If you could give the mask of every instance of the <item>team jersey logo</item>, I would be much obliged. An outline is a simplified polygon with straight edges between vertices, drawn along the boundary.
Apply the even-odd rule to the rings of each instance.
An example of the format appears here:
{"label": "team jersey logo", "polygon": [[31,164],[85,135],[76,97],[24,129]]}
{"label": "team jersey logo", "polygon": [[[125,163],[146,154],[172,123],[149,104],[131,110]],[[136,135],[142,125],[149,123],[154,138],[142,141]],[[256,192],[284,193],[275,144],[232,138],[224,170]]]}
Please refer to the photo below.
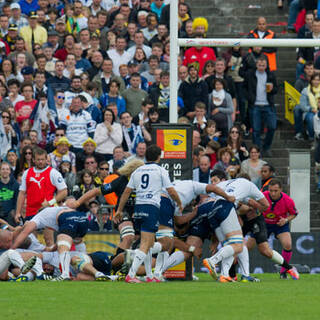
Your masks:
{"label": "team jersey logo", "polygon": [[266,213],[266,217],[270,219],[272,219],[276,217],[277,216],[273,213],[271,212],[267,214]]}
{"label": "team jersey logo", "polygon": [[39,180],[37,180],[33,177],[31,177],[30,180],[30,182],[35,182],[38,186],[40,190],[41,188],[41,181],[45,178],[43,177]]}

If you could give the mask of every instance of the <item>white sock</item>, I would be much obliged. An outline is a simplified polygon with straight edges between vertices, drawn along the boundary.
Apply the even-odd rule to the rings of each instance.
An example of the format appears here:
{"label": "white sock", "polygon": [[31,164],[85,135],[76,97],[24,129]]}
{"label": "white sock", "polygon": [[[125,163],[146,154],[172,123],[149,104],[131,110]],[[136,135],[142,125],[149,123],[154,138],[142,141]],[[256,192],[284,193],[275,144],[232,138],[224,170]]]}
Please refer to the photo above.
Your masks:
{"label": "white sock", "polygon": [[156,254],[161,252],[162,248],[162,244],[159,242],[155,242],[152,248],[151,247],[152,254]]}
{"label": "white sock", "polygon": [[128,274],[131,278],[135,277],[136,275],[136,273],[141,264],[144,262],[146,255],[145,253],[138,249],[136,249],[135,252],[135,254],[133,262]]}
{"label": "white sock", "polygon": [[80,252],[84,252],[84,253],[88,252],[86,250],[86,246],[84,242],[79,243],[81,244],[76,244],[75,247],[76,251]]}
{"label": "white sock", "polygon": [[163,272],[170,268],[175,266],[183,262],[185,259],[184,253],[181,251],[177,251],[170,255],[165,264],[163,270]]}
{"label": "white sock", "polygon": [[159,278],[160,277],[162,273],[161,271],[164,266],[165,260],[164,262],[166,253],[168,254],[168,252],[160,252],[157,257],[155,266],[154,275],[154,276]]}
{"label": "white sock", "polygon": [[151,249],[150,249],[147,254],[145,258],[144,263],[146,274],[147,277],[151,279],[153,278],[152,267],[152,256]]}
{"label": "white sock", "polygon": [[222,258],[221,265],[221,275],[226,276],[224,277],[229,277],[229,271],[232,265],[234,260],[234,256],[230,256],[230,257],[223,259]]}
{"label": "white sock", "polygon": [[277,251],[273,250],[271,251],[273,252],[271,260],[276,263],[280,265],[282,265],[284,261],[284,259]]}
{"label": "white sock", "polygon": [[100,276],[105,276],[102,272],[98,271],[95,273],[95,278],[102,277]]}
{"label": "white sock", "polygon": [[70,278],[69,277],[70,261],[71,259],[69,251],[66,251],[59,254],[59,258],[61,266],[62,272],[62,277],[66,278]]}
{"label": "white sock", "polygon": [[10,260],[11,263],[15,266],[20,268],[21,269],[25,262],[24,261],[21,256],[17,251],[10,249],[8,251],[8,256]]}
{"label": "white sock", "polygon": [[44,273],[42,266],[42,262],[40,258],[38,257],[37,256],[36,262],[32,269],[35,272],[36,276],[39,276]]}
{"label": "white sock", "polygon": [[210,258],[209,258],[211,263],[214,265],[218,264],[223,259],[225,259],[229,257],[234,255],[234,250],[232,246],[231,245],[227,245],[219,250],[215,255]]}
{"label": "white sock", "polygon": [[243,246],[243,250],[242,252],[238,254],[238,262],[240,269],[240,273],[245,276],[249,276],[250,275],[249,270],[249,257],[248,250],[246,246]]}
{"label": "white sock", "polygon": [[25,275],[28,279],[28,281],[33,281],[35,278],[35,276],[33,272],[30,271],[26,274]]}
{"label": "white sock", "polygon": [[11,250],[8,250],[6,251],[0,255],[0,274],[1,274],[10,266],[11,262],[9,256],[9,251]]}

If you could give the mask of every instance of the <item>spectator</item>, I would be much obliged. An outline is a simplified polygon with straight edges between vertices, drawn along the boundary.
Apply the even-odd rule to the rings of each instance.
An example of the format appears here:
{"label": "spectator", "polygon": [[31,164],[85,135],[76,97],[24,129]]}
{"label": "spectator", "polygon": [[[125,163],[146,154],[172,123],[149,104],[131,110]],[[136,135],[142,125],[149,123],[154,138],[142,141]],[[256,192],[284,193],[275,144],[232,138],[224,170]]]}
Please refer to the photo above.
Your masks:
{"label": "spectator", "polygon": [[61,162],[58,170],[61,174],[67,186],[69,196],[72,192],[73,188],[76,183],[76,175],[72,170],[71,162],[68,160],[62,160]]}
{"label": "spectator", "polygon": [[122,113],[126,111],[126,102],[124,98],[119,94],[120,87],[120,83],[115,79],[114,79],[110,81],[109,92],[110,93],[104,93],[100,98],[100,103],[102,110],[104,110],[112,103],[116,104],[117,108],[117,115],[121,115]]}
{"label": "spectator", "polygon": [[220,145],[217,141],[211,140],[213,141],[209,141],[206,146],[205,153],[210,159],[210,169],[212,170],[215,165],[218,161],[217,156],[218,150],[220,149]]}
{"label": "spectator", "polygon": [[195,181],[203,183],[210,183],[210,172],[211,174],[210,165],[210,158],[206,155],[204,155],[200,157],[199,162],[199,167],[194,169],[193,170],[193,181]]}
{"label": "spectator", "polygon": [[71,84],[69,90],[65,91],[64,93],[65,99],[64,103],[66,108],[69,109],[70,106],[72,102],[73,98],[77,96],[83,92],[81,85],[81,77],[78,75],[70,76],[66,75],[63,77],[70,79],[71,77]]}
{"label": "spectator", "polygon": [[157,56],[153,55],[151,55],[148,60],[148,65],[147,70],[141,73],[141,76],[145,77],[150,84],[154,83],[155,81],[155,79],[154,74],[155,70],[159,68],[159,60]]}
{"label": "spectator", "polygon": [[37,100],[33,99],[33,86],[31,82],[24,82],[21,86],[21,90],[22,94],[24,97],[24,101],[17,102],[15,106],[15,110],[17,115],[16,120],[19,123],[20,127],[22,123],[25,119],[26,120],[30,121],[29,118],[31,114],[37,103]]}
{"label": "spectator", "polygon": [[148,141],[152,141],[150,135],[143,125],[143,127],[141,127],[132,123],[132,119],[133,119],[130,113],[126,111],[126,112],[122,113],[120,117],[121,122],[122,126],[123,136],[122,146],[124,151],[127,152],[127,156],[129,156],[136,153],[136,149],[139,142],[143,142],[145,137]]}
{"label": "spectator", "polygon": [[225,83],[223,79],[216,78],[213,81],[214,90],[210,93],[209,98],[208,117],[216,122],[217,130],[220,131],[223,137],[226,137],[228,132],[231,127],[233,123],[232,119],[232,115],[234,111],[232,101],[231,95],[225,90]]}
{"label": "spectator", "polygon": [[163,9],[165,6],[164,0],[155,0],[155,1],[151,3],[150,8],[152,12],[154,12],[157,16],[159,20],[161,17],[161,13]]}
{"label": "spectator", "polygon": [[22,27],[29,25],[29,23],[27,19],[21,15],[21,8],[19,4],[17,3],[12,3],[10,6],[11,12],[11,16],[9,19],[9,24],[13,24],[17,25],[19,32]]}
{"label": "spectator", "polygon": [[88,138],[82,145],[83,148],[76,154],[76,168],[77,172],[81,171],[84,167],[84,165],[86,157],[92,157],[97,160],[96,161],[100,162],[103,161],[103,157],[99,156],[95,151],[97,146],[96,142],[91,138]]}
{"label": "spectator", "polygon": [[320,76],[317,72],[311,76],[310,81],[308,86],[302,90],[299,104],[294,108],[295,130],[296,136],[295,134],[295,139],[299,140],[303,140],[303,121],[306,121],[307,131],[308,137],[310,141],[314,141],[314,131],[313,120],[314,116],[317,112],[317,101],[320,96]]}
{"label": "spectator", "polygon": [[260,159],[260,150],[258,146],[253,146],[249,148],[249,159],[245,160],[241,163],[241,172],[249,175],[250,179],[260,190],[261,186],[261,170],[262,166],[267,163],[265,161]]}
{"label": "spectator", "polygon": [[137,48],[139,48],[143,50],[146,55],[146,58],[149,58],[152,52],[151,48],[148,46],[144,44],[144,36],[142,31],[139,31],[135,33],[134,40],[135,45],[131,46],[128,50],[129,55],[130,53],[131,59],[133,59]]}
{"label": "spectator", "polygon": [[11,175],[16,179],[19,172],[19,163],[17,154],[14,149],[12,149],[7,152],[6,160],[9,165],[11,169]]}
{"label": "spectator", "polygon": [[8,57],[11,61],[16,62],[17,55],[20,53],[24,53],[26,56],[28,66],[32,66],[34,64],[35,60],[34,56],[30,52],[26,51],[25,46],[25,42],[23,38],[19,37],[16,39],[15,46],[15,51],[10,53],[8,56]]}
{"label": "spectator", "polygon": [[125,156],[124,150],[123,150],[122,146],[115,146],[113,150],[113,157],[108,162],[109,168],[109,172],[110,174],[114,172],[113,169],[113,165],[114,167],[115,162],[120,161],[126,161]]}
{"label": "spectator", "polygon": [[203,102],[207,107],[208,103],[208,87],[205,81],[201,80],[198,75],[198,69],[193,65],[188,66],[188,77],[185,81],[181,83],[178,94],[183,100],[185,107],[185,115],[191,120],[193,120],[195,113],[194,106],[195,108],[195,103],[199,101]]}
{"label": "spectator", "polygon": [[204,134],[207,122],[207,120],[205,116],[206,114],[206,106],[205,104],[201,102],[197,102],[195,105],[195,116],[193,122],[194,130],[197,130],[202,135]]}
{"label": "spectator", "polygon": [[232,126],[229,132],[229,134],[227,140],[227,147],[229,147],[232,151],[234,155],[239,161],[240,163],[248,158],[249,154],[247,147],[244,141],[242,140],[240,128],[237,126]]}
{"label": "spectator", "polygon": [[[202,71],[206,62],[210,60],[214,61],[216,60],[216,56],[214,51],[212,48],[200,46],[196,46],[198,47],[192,47],[186,50],[184,56],[183,65],[188,66],[191,64],[195,65],[199,71],[199,77],[202,77]],[[195,34],[195,38],[199,38],[203,37],[199,34]]]}
{"label": "spectator", "polygon": [[1,114],[0,127],[0,158],[3,162],[6,156],[8,151],[14,147],[16,147],[18,143],[17,135],[14,129],[11,124],[11,116],[8,110],[4,110]]}
{"label": "spectator", "polygon": [[158,32],[157,31],[158,19],[155,13],[149,13],[147,16],[147,26],[146,28],[142,28],[141,30],[143,33],[145,39],[149,42],[153,37],[157,35]]}
{"label": "spectator", "polygon": [[126,109],[133,117],[135,116],[141,111],[141,107],[142,101],[146,98],[148,94],[143,90],[139,89],[141,82],[141,77],[138,73],[134,73],[131,75],[130,82],[131,87],[123,91],[122,95],[126,102]]}
{"label": "spectator", "polygon": [[221,170],[225,172],[228,176],[230,178],[235,178],[238,173],[240,168],[240,164],[236,157],[234,155],[232,151],[227,147],[219,149],[218,153],[218,157],[219,161],[217,163],[214,167],[214,170]]}
{"label": "spectator", "polygon": [[147,147],[146,142],[140,141],[137,145],[135,154],[134,154],[126,160],[128,162],[135,159],[136,160],[143,160],[141,161],[146,162],[146,158],[145,158]]}
{"label": "spectator", "polygon": [[264,58],[259,58],[256,63],[257,71],[250,71],[245,77],[244,87],[246,91],[249,108],[251,108],[253,131],[253,143],[257,145],[260,149],[261,143],[261,137],[260,139],[262,124],[262,118],[268,130],[263,145],[263,156],[271,156],[270,148],[271,148],[273,138],[277,123],[276,113],[274,106],[274,97],[278,90],[277,82],[274,73],[267,71],[267,63]]}
{"label": "spectator", "polygon": [[307,37],[308,33],[312,32],[312,26],[314,18],[314,15],[312,11],[307,11],[305,17],[305,25],[300,28],[297,35],[297,38],[302,39]]}
{"label": "spectator", "polygon": [[113,63],[113,73],[118,76],[120,76],[119,70],[119,66],[122,64],[128,64],[128,63],[131,59],[131,57],[129,53],[125,50],[127,43],[125,37],[121,36],[118,36],[116,40],[116,48],[107,51],[108,56],[109,56]]}
{"label": "spectator", "polygon": [[95,121],[93,121],[89,113],[82,109],[82,102],[79,96],[73,98],[70,108],[64,115],[60,123],[61,126],[66,129],[66,135],[69,141],[72,145],[72,151],[76,153],[82,149],[82,145],[89,137],[93,137],[96,125]]}
{"label": "spectator", "polygon": [[38,24],[37,20],[38,16],[36,12],[30,10],[28,22],[29,20],[29,25],[27,26],[22,27],[20,31],[20,35],[25,41],[26,49],[30,52],[32,52],[33,47],[35,43],[37,43],[41,45],[47,42],[47,33],[46,29]]}
{"label": "spectator", "polygon": [[11,168],[8,162],[2,162],[0,165],[0,188],[1,192],[0,197],[0,218],[8,222],[10,225],[15,226],[16,224],[14,220],[15,214],[16,204],[18,196],[19,190],[19,185],[15,179],[11,174]]}
{"label": "spectator", "polygon": [[[297,60],[298,60],[296,68],[296,79],[299,79],[300,75],[303,73],[304,65],[307,61],[316,61],[318,56],[320,57],[320,54],[319,47],[310,47],[306,48],[300,47],[298,51],[298,55]],[[320,38],[320,20],[315,18],[312,24],[312,32],[307,34],[306,39],[316,39]],[[315,64],[315,68],[317,69],[317,67]]]}
{"label": "spectator", "polygon": [[[215,75],[214,74],[215,64],[213,60],[210,60],[206,61],[203,67],[202,72],[202,79],[204,79],[204,81],[207,77]],[[180,68],[179,69],[180,71]]]}
{"label": "spectator", "polygon": [[210,141],[214,141],[219,142],[219,137],[221,136],[221,132],[216,130],[218,129],[216,127],[216,122],[212,120],[208,120],[206,124],[206,126],[204,130],[204,133],[201,138],[201,145],[206,147],[207,145]]}
{"label": "spectator", "polygon": [[312,61],[309,61],[304,64],[304,73],[300,75],[299,79],[296,80],[295,85],[295,89],[301,93],[303,89],[307,87],[309,84],[311,77],[314,73],[315,72],[314,67],[314,65]]}
{"label": "spectator", "polygon": [[[145,125],[146,130],[149,132],[150,136],[152,136],[152,124],[156,124],[163,123],[165,122],[159,120],[159,113],[157,109],[153,107],[148,111],[148,116],[149,120]],[[149,141],[148,143],[150,143]]]}
{"label": "spectator", "polygon": [[74,49],[75,39],[73,35],[71,34],[66,34],[64,37],[63,43],[63,47],[62,48],[57,50],[55,53],[54,57],[64,62],[69,54],[72,54]]}
{"label": "spectator", "polygon": [[56,148],[53,152],[49,154],[49,157],[51,161],[51,166],[56,169],[59,170],[60,166],[63,161],[67,161],[71,163],[71,171],[76,174],[76,157],[74,153],[70,151],[69,150],[69,149],[71,145],[66,137],[62,137],[57,141],[56,145],[55,143]]}
{"label": "spectator", "polygon": [[89,93],[83,92],[79,94],[79,96],[81,100],[83,110],[87,111],[90,115],[93,121],[97,124],[103,123],[102,122],[102,113],[100,109],[95,105],[93,100]]}
{"label": "spectator", "polygon": [[165,71],[162,71],[160,75],[160,82],[159,86],[150,90],[150,98],[152,99],[154,106],[158,109],[159,113],[159,119],[166,122],[169,122],[169,113],[168,102],[170,98],[170,76],[169,72]]}
{"label": "spectator", "polygon": [[112,159],[113,155],[113,149],[122,143],[123,138],[122,134],[122,130],[120,124],[115,122],[115,115],[110,109],[106,109],[103,114],[103,119],[104,119],[103,123],[98,124],[94,136],[94,140],[97,144],[97,148],[96,150],[99,155],[103,156],[106,161]]}
{"label": "spectator", "polygon": [[[250,31],[248,38],[267,39],[275,39],[276,37],[275,33],[271,30],[267,28],[267,22],[265,18],[266,17],[259,17],[257,20],[257,24],[256,29]],[[266,48],[262,48],[262,52],[266,55],[268,59],[269,67],[270,71],[276,71],[277,69],[276,58],[276,54],[277,48],[274,48],[268,47]]]}
{"label": "spectator", "polygon": [[92,53],[91,60],[92,67],[87,71],[89,75],[90,80],[92,80],[99,72],[101,68],[104,61],[103,56],[100,51],[96,51]]}
{"label": "spectator", "polygon": [[149,41],[149,45],[153,47],[153,44],[158,43],[159,43],[163,44],[168,36],[168,30],[167,25],[159,23],[157,27],[157,34]]}
{"label": "spectator", "polygon": [[110,89],[111,80],[117,80],[120,84],[120,92],[124,91],[125,86],[123,80],[118,76],[114,75],[112,71],[113,69],[113,63],[111,59],[104,59],[102,65],[102,71],[95,76],[92,82],[96,82],[99,87],[98,91],[98,95],[100,96],[104,93],[108,93]]}
{"label": "spectator", "polygon": [[68,90],[70,86],[71,82],[71,80],[63,76],[64,65],[63,61],[59,60],[58,59],[55,63],[55,75],[51,77],[47,80],[47,85],[54,91],[59,91],[57,90],[64,92]]}

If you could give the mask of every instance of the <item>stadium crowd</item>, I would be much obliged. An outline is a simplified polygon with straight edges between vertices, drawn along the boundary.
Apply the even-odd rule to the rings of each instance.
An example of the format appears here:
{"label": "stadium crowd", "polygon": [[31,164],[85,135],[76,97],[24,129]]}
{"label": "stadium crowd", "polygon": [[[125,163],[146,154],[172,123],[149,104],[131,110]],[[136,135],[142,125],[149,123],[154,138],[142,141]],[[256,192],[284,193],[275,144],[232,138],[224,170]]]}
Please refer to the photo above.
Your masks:
{"label": "stadium crowd", "polygon": [[[101,252],[89,256],[76,253],[70,256],[67,252],[75,245],[76,252],[85,250],[82,238],[87,231],[112,230],[112,216],[116,221],[122,238],[111,267],[116,271],[130,260],[130,249],[135,233],[131,220],[121,217],[106,205],[124,207],[120,200],[128,189],[136,189],[134,182],[127,184],[133,171],[145,163],[159,160],[157,152],[152,149],[152,123],[169,123],[170,84],[169,1],[159,0],[101,0],[64,2],[56,0],[21,0],[17,2],[2,2],[0,19],[1,49],[0,80],[0,143],[1,147],[0,186],[1,217],[4,229],[12,230],[14,236],[7,230],[0,235],[1,249],[13,248],[7,254],[9,261],[31,277],[29,270],[36,267],[35,275],[44,279],[48,276],[37,267],[41,260],[62,263],[62,275],[54,279],[69,279],[69,261],[86,280],[88,275],[97,279],[104,279],[105,273],[94,269],[105,257]],[[198,183],[199,194],[208,193],[204,186],[211,186],[212,172],[216,173],[220,180],[236,178],[239,173],[249,178],[255,191],[256,201],[266,199],[258,189],[267,192],[268,185],[275,174],[275,168],[260,158],[272,156],[272,142],[277,123],[274,101],[278,90],[276,75],[276,48],[253,47],[246,54],[239,46],[220,53],[216,48],[202,47],[181,48],[178,63],[178,103],[179,123],[193,124],[193,183]],[[282,266],[281,276],[286,278],[286,270],[294,278],[299,278],[289,263],[291,256],[291,241],[288,224],[297,214],[293,204],[288,199],[289,207],[276,219],[269,215],[270,223],[284,229],[268,231],[287,235],[279,238],[283,247],[282,256],[266,246],[266,236],[256,238],[260,253]],[[299,115],[301,126],[295,128],[299,139],[305,118],[310,139],[319,134],[312,121],[317,112],[307,109],[318,110],[317,89],[320,83],[317,74],[307,74],[308,63],[303,66],[312,87],[305,93],[308,107],[300,103]],[[179,38],[204,38],[208,30],[208,21],[202,17],[193,17],[189,4],[179,0]],[[151,255],[169,251],[172,246],[171,240],[154,243],[145,234],[128,273],[133,281],[138,270],[136,255],[144,262],[147,278],[153,281],[149,270]],[[46,251],[35,257],[27,251],[20,254],[26,263],[17,258],[15,249],[31,237],[34,230],[44,228],[45,248],[32,237],[30,246],[40,247]],[[225,237],[230,243],[227,254],[206,262],[209,272],[214,275],[213,264],[242,252],[242,241],[223,230],[220,242]],[[267,20],[259,16],[256,28],[247,33],[250,38],[273,38],[276,34],[267,28]],[[178,207],[182,207],[181,196],[166,179],[165,173],[160,172],[165,182],[157,190],[165,188]],[[192,242],[191,246],[179,242],[179,248],[192,255],[201,256],[199,245]],[[68,196],[75,197],[68,202],[74,211],[59,207]],[[251,132],[253,144],[249,149],[242,138]],[[274,180],[277,197],[282,196],[280,181]],[[222,190],[213,189],[227,200],[236,200]],[[160,238],[171,238],[168,225],[164,224],[165,230]],[[134,199],[129,199],[126,208],[132,215]],[[265,212],[269,205],[265,202],[255,208]],[[76,225],[71,232],[66,225],[69,218]],[[243,280],[256,281],[245,270]],[[147,188],[150,181],[142,174],[142,184]],[[169,262],[168,266],[186,258],[181,256]],[[228,279],[229,261],[224,271],[224,279]],[[182,225],[198,215],[195,210]],[[52,230],[60,231],[55,244]],[[156,231],[148,225],[146,233]],[[309,81],[303,81],[302,89],[308,86]],[[212,222],[209,228],[219,227]],[[56,256],[50,252],[57,248]],[[301,58],[306,53],[300,49]],[[316,18],[311,25],[319,23]],[[111,262],[107,267],[110,274]],[[319,145],[316,149],[319,157]]]}

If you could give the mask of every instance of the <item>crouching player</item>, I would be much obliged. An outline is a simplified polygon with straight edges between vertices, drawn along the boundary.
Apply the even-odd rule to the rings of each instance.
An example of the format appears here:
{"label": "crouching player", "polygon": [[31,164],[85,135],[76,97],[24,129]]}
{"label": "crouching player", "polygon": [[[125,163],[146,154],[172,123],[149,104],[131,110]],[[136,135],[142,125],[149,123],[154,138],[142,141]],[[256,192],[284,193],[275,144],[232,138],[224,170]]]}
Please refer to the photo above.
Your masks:
{"label": "crouching player", "polygon": [[70,280],[69,274],[70,260],[71,260],[69,252],[73,242],[77,244],[81,243],[83,238],[87,232],[88,228],[88,220],[86,214],[66,207],[55,207],[53,208],[47,208],[38,213],[37,215],[25,224],[21,232],[15,240],[12,246],[13,249],[17,248],[26,238],[30,234],[34,231],[45,228],[50,228],[58,232],[57,243],[56,243],[62,270],[61,276],[55,278],[51,281],[59,281]]}
{"label": "crouching player", "polygon": [[119,223],[122,218],[122,212],[126,202],[133,190],[136,190],[136,202],[134,212],[134,220],[135,230],[141,231],[141,241],[140,248],[136,250],[134,259],[128,275],[126,277],[126,282],[133,283],[142,282],[136,278],[136,273],[140,265],[144,263],[146,271],[146,282],[159,282],[153,278],[151,263],[152,259],[152,253],[150,249],[153,247],[155,235],[158,229],[159,223],[160,200],[162,189],[166,189],[171,197],[177,204],[182,213],[182,206],[181,201],[170,181],[167,171],[158,165],[161,154],[161,150],[157,145],[152,145],[147,148],[146,155],[147,163],[133,172],[127,186],[122,195],[120,200],[118,209],[114,218],[114,223]]}
{"label": "crouching player", "polygon": [[13,233],[8,230],[0,230],[0,280],[8,280],[8,268],[12,265],[20,269],[21,274],[25,274],[29,272],[35,264],[37,257],[33,256],[25,262],[19,252],[10,248],[12,244],[13,237]]}

